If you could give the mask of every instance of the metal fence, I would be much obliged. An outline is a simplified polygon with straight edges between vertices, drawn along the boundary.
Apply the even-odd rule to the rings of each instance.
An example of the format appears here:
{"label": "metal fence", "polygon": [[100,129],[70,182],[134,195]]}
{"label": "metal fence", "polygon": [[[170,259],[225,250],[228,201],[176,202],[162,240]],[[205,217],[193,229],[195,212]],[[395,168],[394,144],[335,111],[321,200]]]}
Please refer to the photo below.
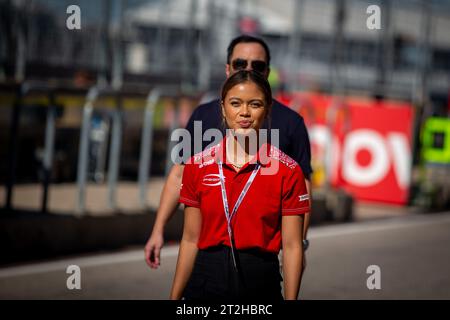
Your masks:
{"label": "metal fence", "polygon": [[[65,107],[60,103],[69,97],[78,96],[84,103],[78,106],[82,111],[82,116],[78,124],[79,132],[79,138],[76,174],[77,196],[75,212],[82,215],[85,211],[85,205],[86,185],[89,180],[96,182],[103,182],[103,178],[99,178],[97,174],[107,172],[106,182],[108,191],[107,202],[107,207],[113,210],[117,209],[116,197],[117,187],[120,177],[120,164],[126,130],[124,118],[129,109],[124,101],[132,96],[137,102],[134,107],[134,111],[140,114],[140,138],[137,175],[136,183],[139,187],[139,201],[142,208],[147,207],[147,187],[152,166],[151,161],[152,157],[154,137],[155,110],[158,103],[165,99],[170,99],[173,103],[174,114],[169,115],[170,128],[166,128],[167,134],[165,145],[166,155],[164,169],[166,174],[173,163],[170,155],[172,143],[171,138],[171,132],[177,128],[184,125],[179,115],[181,100],[187,98],[191,99],[191,109],[198,101],[198,97],[179,94],[178,88],[164,86],[152,88],[147,92],[127,89],[115,90],[109,87],[92,86],[89,90],[85,90],[56,86],[49,86],[45,83],[31,82],[27,81],[19,85],[0,86],[0,92],[16,92],[11,110],[11,114],[8,138],[6,193],[5,207],[10,210],[13,206],[12,201],[17,172],[19,139],[21,135],[20,121],[25,115],[26,99],[31,95],[39,95],[45,99],[45,124],[44,145],[42,159],[42,173],[40,181],[43,190],[41,204],[41,212],[48,212],[49,186],[52,182],[51,178],[54,167],[55,140],[57,117],[58,110]],[[98,142],[102,144],[100,154],[93,154],[100,157],[99,162],[108,162],[106,171],[104,164],[90,167],[90,159],[92,155],[92,144]],[[108,129],[95,126],[94,115],[96,111],[102,111],[108,120]],[[109,107],[102,106],[101,99],[108,99],[112,102]],[[89,177],[91,170],[93,175]]]}

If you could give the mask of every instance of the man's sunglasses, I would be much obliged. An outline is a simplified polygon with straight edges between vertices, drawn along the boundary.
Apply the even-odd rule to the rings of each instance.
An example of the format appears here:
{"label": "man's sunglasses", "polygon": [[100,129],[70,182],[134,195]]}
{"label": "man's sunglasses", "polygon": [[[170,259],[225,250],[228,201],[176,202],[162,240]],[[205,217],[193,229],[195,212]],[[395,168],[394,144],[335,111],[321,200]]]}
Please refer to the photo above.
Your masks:
{"label": "man's sunglasses", "polygon": [[[264,73],[267,69],[267,63],[263,61],[259,60],[253,60],[255,61],[251,61],[251,65],[252,69],[253,70],[260,73]],[[248,62],[247,60],[241,59],[239,59],[239,58],[232,61],[232,68],[238,71],[240,70],[244,70],[247,68]]]}

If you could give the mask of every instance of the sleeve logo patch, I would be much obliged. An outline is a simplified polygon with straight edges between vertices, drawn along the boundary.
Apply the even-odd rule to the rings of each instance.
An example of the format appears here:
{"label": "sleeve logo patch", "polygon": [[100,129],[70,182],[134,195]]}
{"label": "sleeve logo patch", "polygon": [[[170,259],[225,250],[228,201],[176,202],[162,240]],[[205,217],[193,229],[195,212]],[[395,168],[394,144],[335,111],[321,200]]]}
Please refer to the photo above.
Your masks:
{"label": "sleeve logo patch", "polygon": [[303,201],[309,200],[309,194],[303,194],[305,195],[301,195],[299,196],[299,200],[300,202]]}

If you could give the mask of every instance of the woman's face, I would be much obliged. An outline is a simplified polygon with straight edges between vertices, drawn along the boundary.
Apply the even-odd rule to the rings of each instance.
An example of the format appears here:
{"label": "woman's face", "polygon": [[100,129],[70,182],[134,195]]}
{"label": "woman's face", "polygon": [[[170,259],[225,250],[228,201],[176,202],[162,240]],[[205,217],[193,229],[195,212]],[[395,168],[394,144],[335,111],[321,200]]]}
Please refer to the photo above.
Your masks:
{"label": "woman's face", "polygon": [[233,130],[236,134],[245,135],[249,134],[253,129],[257,131],[262,127],[266,114],[267,107],[265,104],[265,96],[261,89],[254,82],[244,82],[246,83],[237,84],[228,91],[222,105],[222,112],[229,128]]}

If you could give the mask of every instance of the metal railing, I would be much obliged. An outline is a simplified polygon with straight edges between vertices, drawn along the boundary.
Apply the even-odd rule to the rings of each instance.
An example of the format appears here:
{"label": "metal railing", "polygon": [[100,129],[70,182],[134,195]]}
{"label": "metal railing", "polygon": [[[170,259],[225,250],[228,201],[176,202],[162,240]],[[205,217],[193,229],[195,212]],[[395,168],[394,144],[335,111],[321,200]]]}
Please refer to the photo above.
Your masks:
{"label": "metal railing", "polygon": [[42,165],[43,173],[42,185],[43,191],[41,202],[41,212],[48,212],[49,194],[55,149],[56,96],[63,93],[81,95],[85,96],[82,110],[76,180],[76,200],[74,212],[78,217],[86,214],[86,190],[88,178],[90,137],[92,130],[91,120],[100,98],[114,98],[114,109],[109,114],[112,125],[108,163],[107,190],[107,207],[113,211],[117,209],[116,195],[120,168],[120,156],[122,145],[124,110],[123,102],[126,95],[145,99],[145,103],[142,107],[142,123],[137,183],[139,191],[139,206],[144,210],[147,206],[147,188],[150,174],[153,145],[155,108],[159,101],[169,98],[175,101],[175,113],[170,125],[167,146],[167,156],[165,166],[166,174],[173,163],[170,156],[173,145],[171,138],[171,132],[180,126],[178,113],[180,99],[186,96],[180,94],[177,87],[162,86],[144,90],[115,90],[111,88],[94,86],[89,89],[64,88],[26,81],[20,84],[0,85],[0,92],[15,93],[15,102],[12,109],[9,132],[8,161],[8,176],[6,184],[6,199],[5,206],[8,211],[14,207],[12,203],[14,186],[16,182],[19,124],[24,104],[24,99],[29,95],[38,93],[46,96],[48,100],[45,130],[45,141]]}

